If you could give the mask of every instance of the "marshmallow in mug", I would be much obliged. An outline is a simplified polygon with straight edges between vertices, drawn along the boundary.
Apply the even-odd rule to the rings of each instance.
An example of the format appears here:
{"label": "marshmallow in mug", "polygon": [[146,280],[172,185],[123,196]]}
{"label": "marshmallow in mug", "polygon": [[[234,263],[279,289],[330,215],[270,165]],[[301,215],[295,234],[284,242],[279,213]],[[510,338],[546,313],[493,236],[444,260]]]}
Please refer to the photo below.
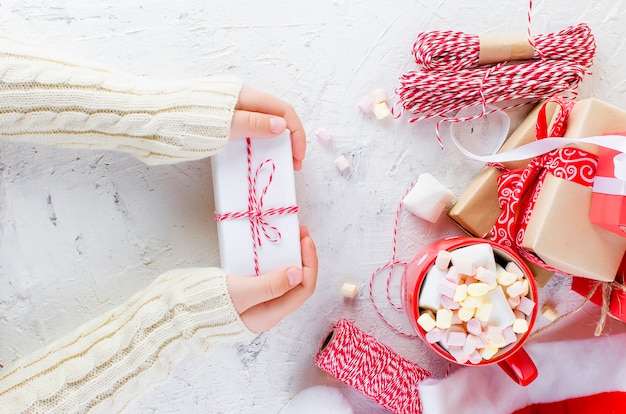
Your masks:
{"label": "marshmallow in mug", "polygon": [[536,303],[529,297],[530,287],[527,278],[514,262],[508,262],[504,268],[496,263],[491,245],[484,243],[457,249],[451,252],[440,250],[433,266],[429,270],[424,280],[419,297],[420,316],[417,322],[427,332],[426,339],[429,343],[438,343],[452,355],[457,362],[477,364],[484,360],[492,359],[499,350],[517,341],[529,328],[527,317],[532,314]]}

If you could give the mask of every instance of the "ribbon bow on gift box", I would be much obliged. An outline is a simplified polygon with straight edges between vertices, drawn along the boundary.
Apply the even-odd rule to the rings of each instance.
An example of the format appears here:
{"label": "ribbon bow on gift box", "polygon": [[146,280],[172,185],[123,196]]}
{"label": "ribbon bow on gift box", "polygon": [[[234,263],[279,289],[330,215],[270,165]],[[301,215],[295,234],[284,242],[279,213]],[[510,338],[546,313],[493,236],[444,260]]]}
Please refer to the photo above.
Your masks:
{"label": "ribbon bow on gift box", "polygon": [[[253,173],[252,158],[252,144],[250,138],[246,138],[247,166],[248,194],[248,209],[241,211],[221,213],[215,212],[215,220],[219,221],[245,218],[249,219],[252,239],[253,254],[255,274],[260,276],[259,258],[258,250],[262,245],[262,240],[261,233],[268,240],[273,243],[277,243],[282,237],[281,233],[278,228],[267,221],[266,217],[289,214],[298,214],[298,206],[294,205],[274,208],[264,208],[264,198],[273,180],[273,177],[276,170],[276,165],[272,159],[267,159],[260,163]],[[261,174],[268,169],[270,170],[264,185],[260,181]]]}
{"label": "ribbon bow on gift box", "polygon": [[[526,167],[514,170],[508,170],[500,164],[494,163],[488,163],[505,172],[498,177],[498,195],[500,207],[502,211],[488,237],[494,241],[517,250],[522,257],[535,264],[552,271],[557,271],[533,254],[522,247],[522,240],[537,198],[546,174],[550,173],[559,178],[565,179],[592,188],[597,165],[597,155],[578,148],[562,147],[535,157]],[[567,119],[574,103],[565,101],[559,97],[549,99],[540,110],[537,126],[537,140],[547,137],[562,137],[565,131]],[[550,102],[558,103],[557,118],[548,132],[548,123],[545,114],[545,107]]]}

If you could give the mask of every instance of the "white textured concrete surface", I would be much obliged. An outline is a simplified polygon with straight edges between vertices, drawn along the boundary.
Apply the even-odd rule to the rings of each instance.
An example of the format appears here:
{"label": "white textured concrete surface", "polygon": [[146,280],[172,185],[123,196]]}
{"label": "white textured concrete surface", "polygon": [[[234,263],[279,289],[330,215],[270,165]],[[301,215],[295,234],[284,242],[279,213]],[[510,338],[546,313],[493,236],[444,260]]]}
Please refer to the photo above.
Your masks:
{"label": "white textured concrete surface", "polygon": [[[127,411],[133,413],[277,413],[299,390],[322,383],[339,387],[359,413],[385,412],[360,394],[332,380],[314,366],[314,356],[330,325],[344,316],[403,355],[440,375],[446,367],[416,339],[407,339],[393,333],[377,318],[366,291],[372,270],[389,260],[394,213],[407,186],[422,172],[429,172],[459,195],[481,165],[466,159],[449,144],[443,153],[435,140],[433,123],[408,124],[407,119],[380,121],[358,112],[356,105],[372,89],[382,87],[391,93],[401,72],[414,67],[410,50],[417,31],[451,29],[474,33],[526,33],[527,1],[483,1],[477,2],[410,0],[378,1],[321,0],[316,2],[231,0],[226,2],[187,0],[174,2],[130,0],[105,2],[89,0],[23,1],[7,0],[0,2],[0,24],[4,33],[38,43],[49,43],[72,54],[139,74],[172,79],[223,73],[240,75],[248,83],[293,103],[304,123],[309,136],[307,159],[296,180],[302,222],[308,225],[318,246],[320,273],[317,292],[299,311],[254,341],[187,358],[173,371],[170,380],[143,394]],[[173,267],[214,265],[218,262],[209,160],[149,168],[127,155],[108,152],[70,150],[2,143],[0,169],[0,362],[5,366],[129,298],[162,272]],[[534,3],[532,32],[552,32],[579,21],[589,23],[597,39],[598,51],[593,75],[585,80],[580,97],[596,97],[625,108],[626,20],[623,1],[558,1]],[[447,219],[434,226],[403,213],[400,226],[400,258],[406,260],[434,239],[460,233]],[[552,331],[555,336],[589,336],[599,310],[589,305],[579,321],[564,322]],[[560,312],[581,302],[579,297],[568,294],[568,281],[557,277],[541,293],[541,300],[558,300]],[[344,281],[357,284],[360,290],[355,300],[345,300],[339,291]],[[332,145],[322,145],[313,134],[322,125],[333,134]],[[349,175],[341,175],[333,162],[342,153],[352,165]],[[389,313],[390,319],[403,324],[403,316]],[[609,329],[622,329],[615,322]]]}

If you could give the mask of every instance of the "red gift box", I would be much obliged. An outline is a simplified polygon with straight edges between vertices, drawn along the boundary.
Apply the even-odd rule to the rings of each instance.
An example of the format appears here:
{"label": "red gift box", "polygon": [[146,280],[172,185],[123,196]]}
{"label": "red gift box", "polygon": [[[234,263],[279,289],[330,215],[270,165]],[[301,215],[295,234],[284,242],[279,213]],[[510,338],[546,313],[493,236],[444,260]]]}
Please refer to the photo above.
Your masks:
{"label": "red gift box", "polygon": [[594,182],[589,215],[590,221],[596,225],[626,238],[626,181],[616,177],[616,159],[618,165],[623,164],[619,159],[626,156],[626,154],[607,148],[601,147],[598,156],[598,165]]}
{"label": "red gift box", "polygon": [[626,322],[626,256],[624,256],[614,282],[600,282],[581,277],[573,277],[572,282],[571,289],[582,296],[587,297],[595,287],[595,291],[589,300],[601,307],[603,306],[603,286],[606,285],[610,287],[610,299],[608,305],[608,311],[611,316],[622,321]]}

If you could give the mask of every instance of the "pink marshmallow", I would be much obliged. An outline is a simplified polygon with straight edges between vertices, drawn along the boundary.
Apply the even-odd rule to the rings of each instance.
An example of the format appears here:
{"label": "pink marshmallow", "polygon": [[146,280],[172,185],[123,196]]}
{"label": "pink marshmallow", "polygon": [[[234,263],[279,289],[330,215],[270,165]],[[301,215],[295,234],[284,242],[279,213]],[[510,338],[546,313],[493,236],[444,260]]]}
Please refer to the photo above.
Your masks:
{"label": "pink marshmallow", "polygon": [[505,342],[505,346],[515,342],[517,341],[517,336],[515,332],[513,330],[512,326],[508,326],[502,330],[502,335],[504,338]]}
{"label": "pink marshmallow", "polygon": [[463,364],[467,362],[469,357],[463,350],[461,347],[454,347],[452,346],[448,348],[448,352],[454,357],[457,362]]}
{"label": "pink marshmallow", "polygon": [[463,322],[460,317],[458,313],[458,311],[453,311],[452,319],[451,324],[454,325],[461,325]]}
{"label": "pink marshmallow", "polygon": [[480,335],[476,337],[479,339],[479,342],[476,347],[477,349],[481,349],[486,347],[489,345],[489,341],[483,334]]}
{"label": "pink marshmallow", "polygon": [[471,318],[466,324],[466,328],[469,333],[475,335],[480,335],[482,332],[482,327],[481,323],[478,319],[474,318]]}
{"label": "pink marshmallow", "polygon": [[478,351],[474,350],[473,352],[468,355],[468,360],[473,364],[477,364],[481,363],[483,359],[481,354]]}
{"label": "pink marshmallow", "polygon": [[507,300],[511,308],[514,309],[518,307],[516,306],[519,306],[521,300],[519,296],[512,296],[511,298],[510,296]]}
{"label": "pink marshmallow", "polygon": [[324,128],[319,128],[315,133],[316,137],[321,141],[328,142],[332,137],[331,133]]}
{"label": "pink marshmallow", "polygon": [[489,270],[481,266],[480,266],[476,269],[476,273],[475,275],[476,279],[485,283],[491,286],[496,285],[497,273]]}
{"label": "pink marshmallow", "polygon": [[425,336],[427,341],[432,344],[440,341],[444,338],[446,331],[442,329],[438,328],[433,328],[431,331],[427,332]]}
{"label": "pink marshmallow", "polygon": [[466,334],[463,332],[459,332],[449,331],[446,336],[446,344],[450,347],[462,347],[465,345],[466,339]]}
{"label": "pink marshmallow", "polygon": [[464,352],[468,354],[470,354],[476,350],[478,345],[482,342],[481,341],[477,336],[470,334],[468,335],[467,335],[465,343],[463,347]]}
{"label": "pink marshmallow", "polygon": [[444,308],[452,310],[456,310],[460,308],[460,304],[449,297],[442,294],[441,299],[441,304]]}
{"label": "pink marshmallow", "polygon": [[442,279],[438,285],[440,294],[448,297],[451,298],[453,297],[456,289],[457,284],[447,279]]}
{"label": "pink marshmallow", "polygon": [[531,315],[532,312],[535,306],[535,302],[524,296],[525,297],[521,297],[519,305],[517,306],[517,310],[521,311],[522,312],[526,315]]}
{"label": "pink marshmallow", "polygon": [[375,103],[373,98],[371,96],[367,95],[359,102],[358,106],[359,110],[363,113],[368,113],[372,111],[374,107]]}
{"label": "pink marshmallow", "polygon": [[457,284],[460,282],[462,276],[453,265],[448,270],[448,271],[445,277],[446,279],[451,281]]}
{"label": "pink marshmallow", "polygon": [[501,335],[502,337],[502,330],[500,327],[492,325],[488,325],[490,326],[487,326],[484,332],[485,336],[490,339],[498,339]]}

